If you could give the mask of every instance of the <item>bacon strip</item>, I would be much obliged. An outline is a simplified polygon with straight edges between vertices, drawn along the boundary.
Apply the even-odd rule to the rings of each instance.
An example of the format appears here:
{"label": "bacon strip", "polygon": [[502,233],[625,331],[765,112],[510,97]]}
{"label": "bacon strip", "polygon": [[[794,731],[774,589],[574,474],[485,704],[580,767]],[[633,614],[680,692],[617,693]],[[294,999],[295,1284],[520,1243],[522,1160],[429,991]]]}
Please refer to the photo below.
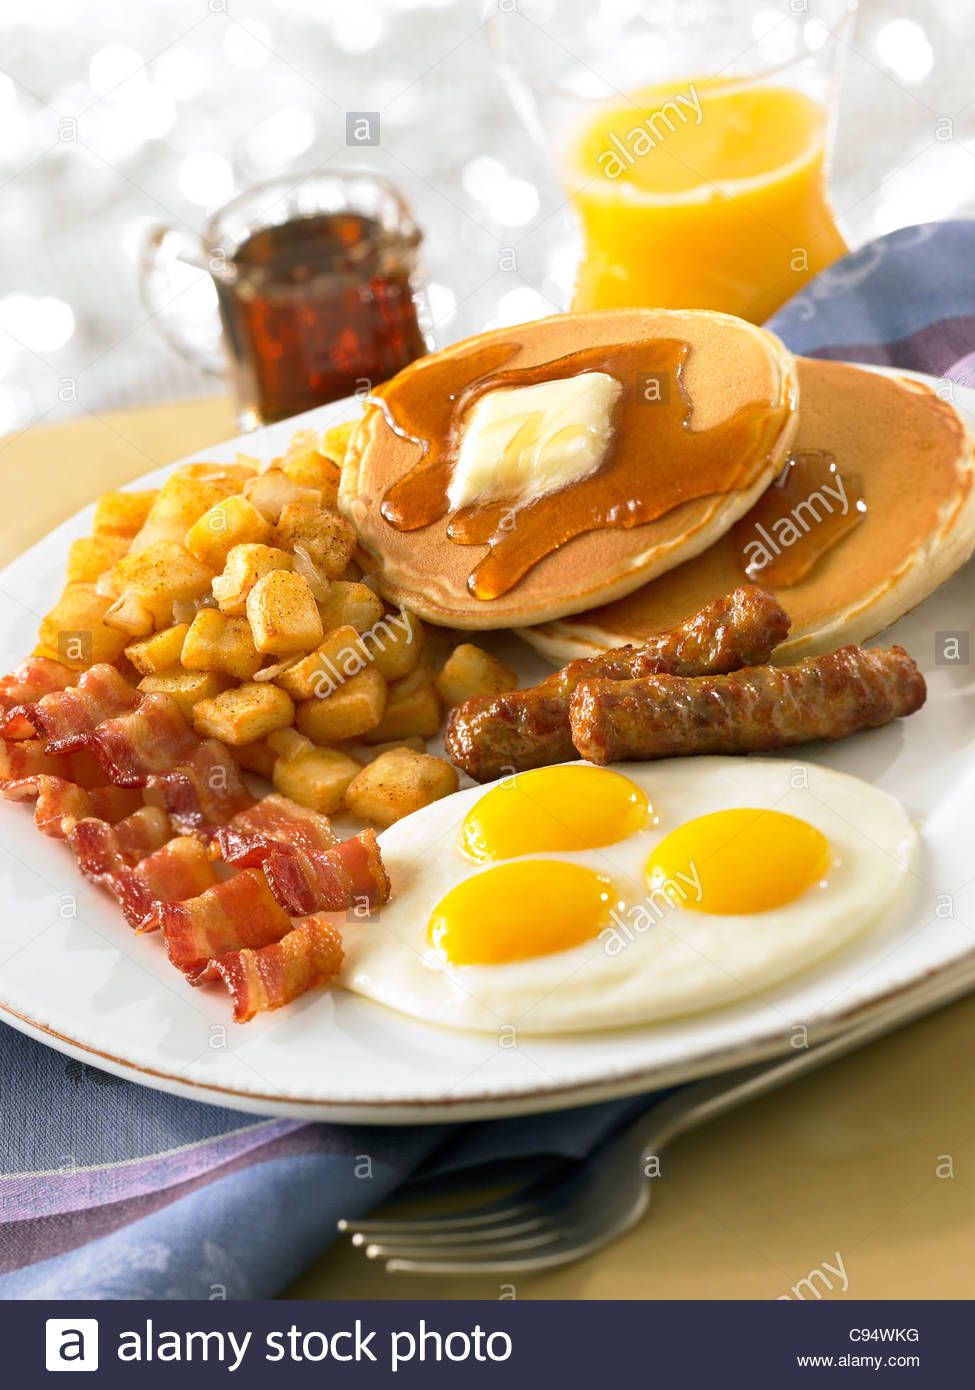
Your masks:
{"label": "bacon strip", "polygon": [[215,833],[212,847],[226,863],[242,866],[260,865],[271,851],[282,844],[289,844],[309,854],[319,853],[333,847],[338,840],[327,817],[276,793],[271,793],[250,807],[233,816],[229,824],[219,827]]}
{"label": "bacon strip", "polygon": [[172,903],[195,897],[215,883],[216,875],[203,842],[195,836],[179,836],[170,840],[132,867],[123,866],[100,876],[95,880],[116,898],[128,923],[139,930],[152,930],[146,923],[155,908],[160,904]]}
{"label": "bacon strip", "polygon": [[212,959],[190,982],[197,985],[222,978],[233,1000],[235,1023],[247,1022],[258,1013],[279,1008],[311,989],[325,984],[335,977],[341,966],[343,955],[340,933],[330,921],[313,916],[300,921],[278,942],[258,949],[243,948]]}
{"label": "bacon strip", "polygon": [[198,975],[211,959],[242,948],[259,948],[281,939],[291,928],[291,919],[274,899],[264,877],[257,870],[245,869],[233,878],[213,886],[186,901],[158,903],[148,915],[142,928],[145,932],[162,928],[171,962],[189,976]]}
{"label": "bacon strip", "polygon": [[87,788],[104,785],[105,777],[97,762],[89,751],[84,749],[71,753],[50,753],[40,738],[7,743],[0,742],[0,783],[19,780],[40,775],[55,776]]}
{"label": "bacon strip", "polygon": [[146,800],[164,807],[182,832],[203,831],[208,833],[254,805],[254,800],[243,782],[239,766],[227,748],[217,740],[199,741],[180,766],[148,777]]}
{"label": "bacon strip", "polygon": [[97,879],[126,867],[135,867],[142,860],[165,845],[173,837],[169,817],[160,808],[145,806],[113,825],[107,819],[92,816],[81,819],[70,829],[68,839],[82,873],[88,878]]}
{"label": "bacon strip", "polygon": [[262,867],[274,899],[293,916],[301,916],[324,911],[342,911],[385,903],[389,899],[390,886],[374,831],[368,829],[326,851],[310,853],[291,845],[279,844],[272,847],[264,857]]}
{"label": "bacon strip", "polygon": [[176,702],[169,695],[149,693],[140,697],[136,705],[105,719],[89,732],[87,743],[110,780],[118,785],[144,786],[150,776],[169,770],[189,756],[198,746],[200,741],[189,725]]}
{"label": "bacon strip", "polygon": [[22,663],[14,673],[0,678],[0,734],[8,739],[31,738],[35,732],[33,724],[20,707],[31,705],[46,695],[76,684],[81,673],[49,658],[32,656]]}
{"label": "bacon strip", "polygon": [[95,817],[112,824],[135,811],[141,804],[141,794],[117,787],[97,787],[90,790],[59,776],[43,773],[8,782],[0,788],[5,799],[16,801],[35,801],[34,818],[41,833],[63,839],[76,822],[86,817]]}
{"label": "bacon strip", "polygon": [[14,708],[11,713],[24,715],[36,730],[47,738],[48,752],[66,752],[85,746],[89,737],[100,724],[134,707],[140,698],[139,694],[113,665],[100,662],[82,673],[76,685],[47,694],[35,702]]}

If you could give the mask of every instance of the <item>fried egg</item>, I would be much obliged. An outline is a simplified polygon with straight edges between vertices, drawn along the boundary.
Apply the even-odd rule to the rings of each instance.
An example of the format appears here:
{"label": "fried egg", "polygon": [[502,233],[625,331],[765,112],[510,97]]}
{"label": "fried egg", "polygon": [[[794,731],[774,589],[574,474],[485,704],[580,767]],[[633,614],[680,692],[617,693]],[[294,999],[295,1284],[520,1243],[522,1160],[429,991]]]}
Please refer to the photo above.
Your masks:
{"label": "fried egg", "polygon": [[510,1026],[527,1034],[601,1030],[658,1020],[742,1000],[814,965],[883,917],[902,891],[916,851],[917,836],[900,802],[865,782],[817,765],[777,759],[713,757],[600,767],[578,762],[530,771],[455,794],[403,819],[379,837],[392,888],[390,903],[345,928],[346,958],[340,982],[348,989],[427,1022],[483,1032]]}

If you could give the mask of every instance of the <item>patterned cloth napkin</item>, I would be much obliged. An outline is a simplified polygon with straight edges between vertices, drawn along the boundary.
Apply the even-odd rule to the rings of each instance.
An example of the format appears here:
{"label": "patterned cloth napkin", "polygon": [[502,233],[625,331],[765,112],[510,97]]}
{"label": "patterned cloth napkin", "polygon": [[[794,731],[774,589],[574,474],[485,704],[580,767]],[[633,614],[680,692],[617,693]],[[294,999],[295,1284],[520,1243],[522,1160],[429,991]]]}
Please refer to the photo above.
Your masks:
{"label": "patterned cloth napkin", "polygon": [[[458,1126],[374,1128],[269,1120],[167,1096],[79,1064],[0,1025],[0,1294],[4,1298],[147,1299],[261,1298],[275,1296],[334,1239],[337,1218],[364,1214],[412,1177],[461,1171],[498,1159],[584,1157],[650,1102],[645,1096],[533,1117]],[[959,221],[901,229],[851,254],[812,281],[770,324],[794,351],[808,355],[894,365],[938,374],[975,387],[975,224]]]}

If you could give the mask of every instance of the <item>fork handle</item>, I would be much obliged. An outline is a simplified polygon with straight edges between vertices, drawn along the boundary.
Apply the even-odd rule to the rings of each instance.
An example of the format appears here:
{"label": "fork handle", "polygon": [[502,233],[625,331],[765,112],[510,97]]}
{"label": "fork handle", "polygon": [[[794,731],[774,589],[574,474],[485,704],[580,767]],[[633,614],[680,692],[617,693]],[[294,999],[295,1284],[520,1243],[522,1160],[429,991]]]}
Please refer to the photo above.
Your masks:
{"label": "fork handle", "polygon": [[629,1129],[633,1138],[643,1137],[643,1154],[658,1151],[674,1138],[837,1059],[962,996],[975,985],[975,977],[970,968],[962,974],[953,974],[948,982],[924,983],[873,1012],[868,1019],[813,1047],[783,1059],[758,1063],[714,1076],[685,1087],[641,1117]]}

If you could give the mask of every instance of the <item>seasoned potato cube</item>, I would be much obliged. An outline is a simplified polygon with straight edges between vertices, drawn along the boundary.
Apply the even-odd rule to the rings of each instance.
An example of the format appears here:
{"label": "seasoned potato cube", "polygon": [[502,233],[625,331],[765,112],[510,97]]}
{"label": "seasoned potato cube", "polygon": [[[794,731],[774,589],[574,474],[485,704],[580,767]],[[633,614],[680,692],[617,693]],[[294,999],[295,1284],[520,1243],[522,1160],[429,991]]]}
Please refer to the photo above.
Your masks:
{"label": "seasoned potato cube", "polygon": [[285,456],[279,462],[280,469],[295,485],[319,491],[323,505],[334,506],[337,501],[340,469],[336,461],[319,451],[317,437],[315,431],[301,431],[292,438]]}
{"label": "seasoned potato cube", "polygon": [[324,578],[339,578],[346,569],[356,544],[356,533],[351,524],[337,513],[307,499],[299,499],[287,504],[282,508],[276,529],[277,543],[283,548],[294,551],[300,545]]}
{"label": "seasoned potato cube", "polygon": [[268,683],[248,682],[210,698],[203,699],[193,708],[192,721],[195,729],[202,737],[213,737],[235,747],[250,743],[292,723],[294,715],[294,706],[287,693]]}
{"label": "seasoned potato cube", "polygon": [[41,620],[38,633],[40,644],[54,653],[56,659],[75,669],[82,669],[101,662],[115,662],[120,658],[127,640],[125,633],[114,629],[104,622],[105,615],[111,604],[111,599],[99,594],[92,583],[74,582],[68,584],[54,608]]}
{"label": "seasoned potato cube", "polygon": [[300,486],[289,478],[280,468],[273,467],[251,479],[243,488],[244,495],[263,515],[270,524],[277,525],[283,508],[289,503],[304,500],[314,505],[320,505],[320,494],[315,490]]}
{"label": "seasoned potato cube", "polygon": [[121,559],[110,571],[105,586],[112,594],[120,597],[133,595],[152,612],[155,626],[160,627],[171,623],[174,601],[196,599],[209,594],[213,577],[212,571],[191,555],[180,542],[165,540],[156,542],[136,553],[131,553]]}
{"label": "seasoned potato cube", "polygon": [[179,664],[184,641],[188,628],[188,624],[180,623],[171,626],[129,645],[125,649],[125,655],[140,674],[149,675],[166,670]]}
{"label": "seasoned potato cube", "polygon": [[296,721],[298,729],[315,743],[329,743],[341,740],[357,738],[376,726],[382,717],[386,701],[386,683],[377,671],[369,668],[346,680],[331,694],[324,698],[314,698],[303,701],[298,705]]}
{"label": "seasoned potato cube", "polygon": [[225,689],[226,680],[215,672],[190,672],[178,667],[173,670],[145,675],[139,683],[139,689],[145,692],[169,695],[177,703],[188,720],[192,719],[194,707],[201,701],[212,699]]}
{"label": "seasoned potato cube", "polygon": [[212,591],[222,612],[230,616],[244,616],[246,612],[246,601],[250,591],[259,579],[275,570],[292,570],[294,558],[283,550],[261,544],[249,543],[234,546],[228,554],[222,573],[213,579]]}
{"label": "seasoned potato cube", "polygon": [[112,602],[105,615],[105,624],[121,632],[128,638],[140,638],[152,633],[157,624],[153,612],[133,590]]}
{"label": "seasoned potato cube", "polygon": [[228,617],[216,609],[203,607],[196,615],[186,634],[179,660],[188,671],[221,671],[240,680],[249,680],[261,665],[261,657],[254,646],[249,623],[245,617]]}
{"label": "seasoned potato cube", "polygon": [[400,740],[407,737],[429,738],[435,736],[441,728],[442,708],[440,697],[435,687],[432,673],[421,667],[409,675],[390,684],[387,703],[383,717],[366,735],[366,742],[377,743]]}
{"label": "seasoned potato cube", "polygon": [[158,492],[142,526],[133,539],[131,548],[133,553],[161,540],[178,541],[182,543],[188,530],[208,509],[225,497],[240,492],[246,481],[254,476],[250,468],[236,464],[197,464],[184,467],[171,474]]}
{"label": "seasoned potato cube", "polygon": [[462,643],[454,649],[435,681],[437,689],[447,705],[457,705],[476,695],[493,696],[517,687],[518,682],[515,672],[489,653],[471,643]]}
{"label": "seasoned potato cube", "polygon": [[345,457],[351,437],[360,422],[356,419],[352,421],[346,421],[331,427],[323,433],[320,446],[321,452],[341,467]]}
{"label": "seasoned potato cube", "polygon": [[388,613],[371,628],[367,641],[374,665],[387,680],[394,681],[406,676],[418,666],[423,653],[426,637],[423,624],[415,615],[404,609],[394,613]]}
{"label": "seasoned potato cube", "polygon": [[327,815],[335,813],[342,809],[346,788],[360,771],[360,765],[345,753],[336,749],[318,747],[304,740],[307,747],[290,755],[279,756],[274,766],[272,778],[275,790],[300,804]]}
{"label": "seasoned potato cube", "polygon": [[141,529],[157,496],[157,490],[141,491],[112,491],[104,493],[96,502],[93,526],[95,535],[111,535],[131,540]]}
{"label": "seasoned potato cube", "polygon": [[456,791],[458,787],[458,775],[454,767],[444,759],[402,748],[383,753],[359,772],[347,789],[345,796],[347,809],[358,818],[385,827],[406,815]]}
{"label": "seasoned potato cube", "polygon": [[360,636],[353,627],[347,625],[327,633],[318,649],[284,671],[276,678],[276,682],[296,700],[329,697],[332,692],[351,677],[363,670],[369,665],[368,657],[363,648]]}
{"label": "seasoned potato cube", "polygon": [[256,649],[264,654],[284,655],[317,647],[323,636],[321,620],[309,585],[302,576],[288,570],[273,570],[257,581],[249,593],[246,602],[246,614]]}
{"label": "seasoned potato cube", "polygon": [[215,571],[221,570],[230,551],[236,544],[265,543],[271,534],[271,527],[262,514],[247,498],[239,494],[223,499],[205,512],[186,533],[185,547],[199,560]]}
{"label": "seasoned potato cube", "polygon": [[263,738],[230,750],[239,765],[246,770],[271,780],[277,755],[270,746],[267,738]]}
{"label": "seasoned potato cube", "polygon": [[67,582],[94,582],[107,570],[111,569],[128,551],[127,538],[106,534],[81,538],[73,542],[70,548],[67,566]]}
{"label": "seasoned potato cube", "polygon": [[380,621],[383,614],[382,600],[364,583],[335,579],[328,584],[325,598],[317,601],[325,631],[348,625],[363,633]]}

